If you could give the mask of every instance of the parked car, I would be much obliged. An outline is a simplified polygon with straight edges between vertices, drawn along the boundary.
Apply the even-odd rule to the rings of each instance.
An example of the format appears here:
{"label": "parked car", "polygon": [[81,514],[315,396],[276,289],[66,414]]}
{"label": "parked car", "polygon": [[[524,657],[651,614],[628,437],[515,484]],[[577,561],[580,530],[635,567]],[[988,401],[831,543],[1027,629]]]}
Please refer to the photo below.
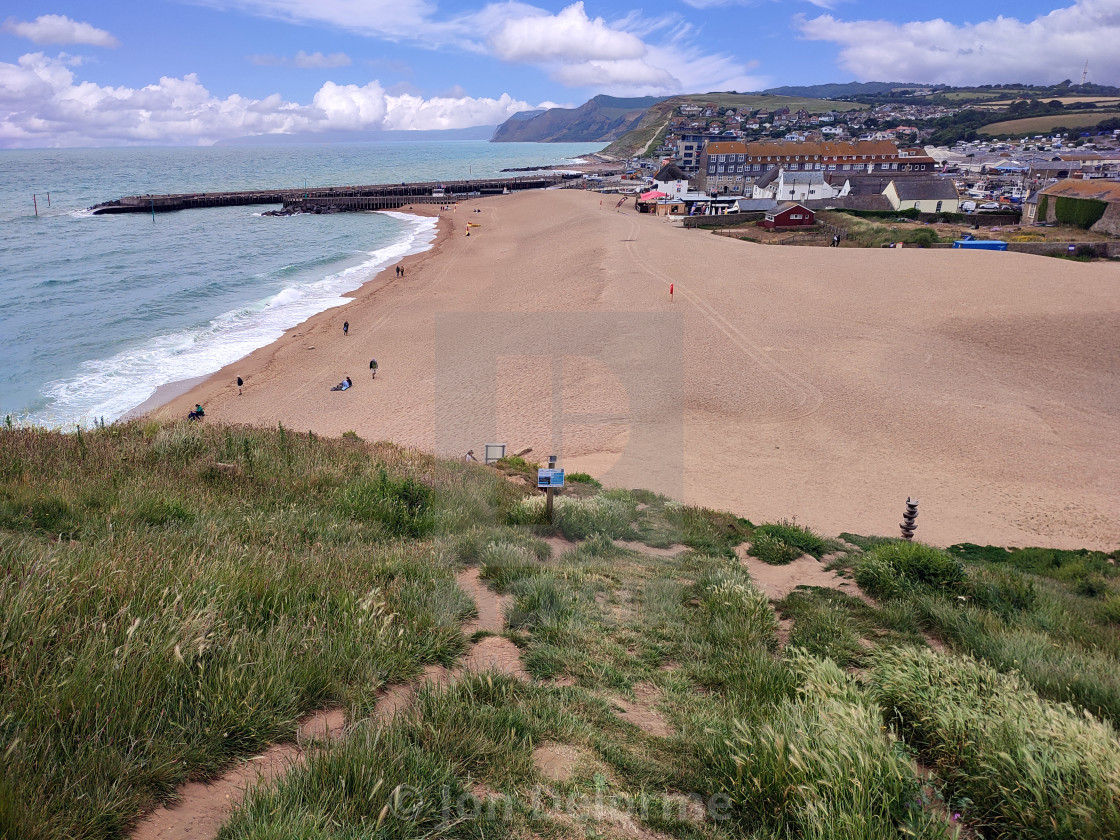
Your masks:
{"label": "parked car", "polygon": [[959,205],[960,210],[967,213],[975,211],[977,206],[975,201],[962,201]]}
{"label": "parked car", "polygon": [[980,205],[977,209],[980,211],[997,211],[1001,209],[999,204],[995,202],[987,202]]}

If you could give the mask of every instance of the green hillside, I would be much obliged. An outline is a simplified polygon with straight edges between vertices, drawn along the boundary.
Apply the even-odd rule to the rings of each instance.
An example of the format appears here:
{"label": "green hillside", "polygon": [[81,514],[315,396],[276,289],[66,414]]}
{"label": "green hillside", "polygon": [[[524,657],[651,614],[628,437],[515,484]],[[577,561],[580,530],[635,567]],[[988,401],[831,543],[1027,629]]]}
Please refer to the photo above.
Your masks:
{"label": "green hillside", "polygon": [[1102,110],[1081,113],[1067,113],[1001,121],[988,124],[978,129],[979,133],[988,136],[1009,136],[1023,134],[1049,133],[1058,128],[1073,130],[1093,128],[1104,120],[1120,118],[1120,111]]}
{"label": "green hillside", "polygon": [[[639,490],[602,490],[590,476],[572,475],[550,522],[530,464],[513,457],[493,467],[449,461],[348,435],[334,440],[277,429],[138,421],[67,435],[35,429],[0,428],[0,838],[110,840],[128,837],[139,818],[195,781],[253,768],[268,743],[295,741],[300,721],[316,710],[339,709],[347,724],[330,735],[305,735],[288,768],[249,789],[193,786],[219,812],[232,805],[221,840],[597,837],[696,840],[1035,838],[1074,840],[1120,837],[1120,578],[1115,553],[961,545],[944,550],[882,537],[822,536],[788,522],[760,524]],[[502,651],[506,662],[462,670],[486,651]]]}
{"label": "green hillside", "polygon": [[[787,106],[792,111],[803,109],[811,113],[823,113],[838,108],[838,103],[827,100],[801,97],[775,96],[764,94],[708,93],[676,96],[662,101],[649,108],[636,126],[604,149],[604,153],[620,157],[645,154],[664,135],[670,121],[681,104],[693,103],[702,105],[712,103],[725,108],[771,110]],[[867,107],[856,103],[843,103],[841,107],[845,110]]]}
{"label": "green hillside", "polygon": [[766,89],[764,93],[777,95],[831,99],[839,97],[857,97],[863,95],[889,93],[896,90],[910,90],[929,87],[925,84],[893,82],[850,82],[848,83],[832,83],[804,86],[785,86]]}

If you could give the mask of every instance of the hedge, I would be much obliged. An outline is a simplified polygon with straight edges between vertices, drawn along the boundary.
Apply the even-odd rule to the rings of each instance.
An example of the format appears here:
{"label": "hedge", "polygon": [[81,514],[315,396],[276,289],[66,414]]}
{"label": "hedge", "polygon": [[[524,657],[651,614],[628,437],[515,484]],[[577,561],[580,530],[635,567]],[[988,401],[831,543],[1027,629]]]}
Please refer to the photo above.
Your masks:
{"label": "hedge", "polygon": [[1056,197],[1055,214],[1057,221],[1083,229],[1087,229],[1100,220],[1107,208],[1107,203],[1102,201],[1090,199],[1079,199],[1062,196]]}
{"label": "hedge", "polygon": [[1039,197],[1037,208],[1037,216],[1036,218],[1038,222],[1043,222],[1047,221],[1048,201],[1049,196],[1044,194]]}

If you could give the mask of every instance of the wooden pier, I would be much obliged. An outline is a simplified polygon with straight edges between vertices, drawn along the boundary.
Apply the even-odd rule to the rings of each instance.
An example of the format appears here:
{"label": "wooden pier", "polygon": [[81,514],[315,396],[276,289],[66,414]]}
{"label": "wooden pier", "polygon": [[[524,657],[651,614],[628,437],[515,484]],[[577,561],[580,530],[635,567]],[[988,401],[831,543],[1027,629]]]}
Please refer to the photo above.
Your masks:
{"label": "wooden pier", "polygon": [[325,188],[235,191],[229,192],[130,196],[95,205],[89,209],[95,214],[145,213],[168,212],[198,208],[271,204],[280,204],[286,209],[305,212],[336,212],[397,209],[411,204],[426,203],[445,204],[477,197],[531,189],[541,189],[556,186],[579,175],[564,173],[522,177],[404,184],[332,187]]}

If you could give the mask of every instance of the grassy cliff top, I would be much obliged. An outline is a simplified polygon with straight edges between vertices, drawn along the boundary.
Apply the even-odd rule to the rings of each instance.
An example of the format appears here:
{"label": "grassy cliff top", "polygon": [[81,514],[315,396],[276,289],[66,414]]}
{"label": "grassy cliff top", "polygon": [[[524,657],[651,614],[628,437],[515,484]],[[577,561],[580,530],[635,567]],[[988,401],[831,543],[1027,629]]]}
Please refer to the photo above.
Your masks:
{"label": "grassy cliff top", "polygon": [[[961,826],[987,837],[1114,837],[1120,833],[1120,676],[1120,584],[1113,554],[960,545],[947,551],[880,537],[823,537],[789,522],[758,525],[726,513],[689,507],[645,491],[602,490],[590,477],[576,476],[547,522],[542,499],[526,482],[535,466],[513,458],[495,468],[457,463],[347,435],[333,440],[281,430],[138,421],[69,436],[31,429],[0,433],[0,838],[115,838],[189,779],[212,778],[271,743],[294,739],[299,721],[316,709],[341,708],[348,724],[339,739],[307,748],[286,775],[252,789],[222,828],[221,838],[618,837],[638,838],[955,837]],[[386,688],[462,662],[500,641],[520,660],[518,672],[470,672],[420,688],[408,711],[385,713]],[[480,625],[483,593],[503,606]]]}

